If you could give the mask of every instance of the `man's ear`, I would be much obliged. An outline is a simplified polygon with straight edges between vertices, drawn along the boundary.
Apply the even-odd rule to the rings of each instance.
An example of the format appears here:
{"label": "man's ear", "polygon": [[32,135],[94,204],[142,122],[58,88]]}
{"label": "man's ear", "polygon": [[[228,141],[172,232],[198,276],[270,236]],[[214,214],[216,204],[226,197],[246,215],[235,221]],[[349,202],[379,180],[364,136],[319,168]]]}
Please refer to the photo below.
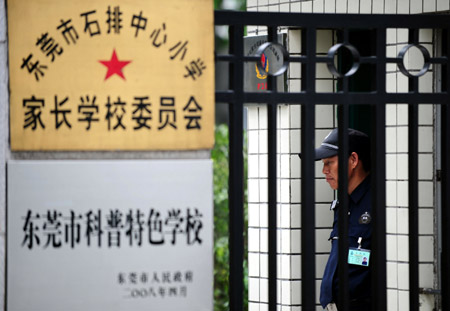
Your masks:
{"label": "man's ear", "polygon": [[356,152],[352,152],[350,155],[349,160],[349,164],[353,170],[357,166],[359,162],[359,157],[357,153]]}

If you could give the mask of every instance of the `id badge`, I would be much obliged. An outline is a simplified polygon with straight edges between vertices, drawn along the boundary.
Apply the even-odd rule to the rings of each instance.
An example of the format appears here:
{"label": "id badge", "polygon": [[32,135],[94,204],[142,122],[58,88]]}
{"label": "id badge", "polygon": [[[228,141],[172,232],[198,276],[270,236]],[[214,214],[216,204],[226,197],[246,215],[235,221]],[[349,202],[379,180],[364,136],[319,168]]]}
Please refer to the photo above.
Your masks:
{"label": "id badge", "polygon": [[357,248],[350,248],[349,250],[348,259],[348,263],[350,264],[364,266],[369,266],[370,252],[370,250],[363,249]]}

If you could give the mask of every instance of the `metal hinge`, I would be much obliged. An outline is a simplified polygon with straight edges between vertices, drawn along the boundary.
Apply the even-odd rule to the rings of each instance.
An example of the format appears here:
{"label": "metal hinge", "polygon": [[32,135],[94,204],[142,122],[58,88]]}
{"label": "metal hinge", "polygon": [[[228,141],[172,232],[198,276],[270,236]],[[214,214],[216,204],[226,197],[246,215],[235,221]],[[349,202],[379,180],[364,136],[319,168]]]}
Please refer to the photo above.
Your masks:
{"label": "metal hinge", "polygon": [[442,174],[440,169],[439,169],[437,170],[436,171],[436,181],[440,182],[442,178]]}

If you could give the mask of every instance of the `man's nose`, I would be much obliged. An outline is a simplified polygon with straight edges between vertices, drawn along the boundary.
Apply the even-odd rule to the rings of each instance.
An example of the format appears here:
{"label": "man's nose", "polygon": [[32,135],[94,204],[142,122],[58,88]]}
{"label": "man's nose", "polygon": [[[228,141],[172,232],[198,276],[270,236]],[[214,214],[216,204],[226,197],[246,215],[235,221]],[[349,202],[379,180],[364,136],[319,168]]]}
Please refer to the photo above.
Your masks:
{"label": "man's nose", "polygon": [[323,165],[322,173],[325,174],[327,174],[328,170],[326,167],[326,165]]}

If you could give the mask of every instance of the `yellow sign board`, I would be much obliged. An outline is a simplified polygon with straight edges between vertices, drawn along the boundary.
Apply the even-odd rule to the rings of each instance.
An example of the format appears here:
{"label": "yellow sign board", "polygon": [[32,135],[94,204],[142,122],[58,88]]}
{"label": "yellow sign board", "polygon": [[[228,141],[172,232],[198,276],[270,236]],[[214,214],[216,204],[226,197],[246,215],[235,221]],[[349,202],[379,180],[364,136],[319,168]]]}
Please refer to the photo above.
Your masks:
{"label": "yellow sign board", "polygon": [[212,148],[214,141],[214,46],[213,0],[136,0],[130,1],[108,0],[83,0],[71,1],[49,0],[8,0],[9,54],[10,80],[10,129],[12,150],[183,150]]}

